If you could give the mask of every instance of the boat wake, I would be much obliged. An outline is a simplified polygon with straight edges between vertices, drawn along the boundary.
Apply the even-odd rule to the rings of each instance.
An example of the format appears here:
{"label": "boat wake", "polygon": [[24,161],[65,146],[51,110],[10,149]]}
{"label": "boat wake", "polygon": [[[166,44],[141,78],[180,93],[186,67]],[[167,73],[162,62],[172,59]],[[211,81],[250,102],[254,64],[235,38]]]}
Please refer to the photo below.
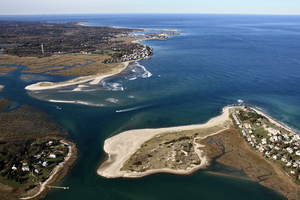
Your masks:
{"label": "boat wake", "polygon": [[147,108],[148,107],[153,106],[153,104],[146,104],[148,105],[144,105],[130,108],[126,109],[118,110],[116,110],[117,113],[128,112],[141,109],[143,108]]}

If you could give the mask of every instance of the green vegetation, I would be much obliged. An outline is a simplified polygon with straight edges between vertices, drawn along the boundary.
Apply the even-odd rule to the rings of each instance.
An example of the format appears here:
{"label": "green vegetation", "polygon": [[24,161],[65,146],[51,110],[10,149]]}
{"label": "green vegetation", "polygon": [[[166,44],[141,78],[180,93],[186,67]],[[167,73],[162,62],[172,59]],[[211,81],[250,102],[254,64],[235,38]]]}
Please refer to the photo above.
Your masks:
{"label": "green vegetation", "polygon": [[[135,30],[133,29],[105,27],[96,27],[82,26],[75,22],[69,23],[57,23],[35,22],[13,21],[0,21],[0,44],[8,44],[7,46],[3,46],[3,52],[6,54],[14,55],[22,57],[26,56],[45,57],[55,54],[60,54],[84,52],[88,52],[98,50],[105,50],[110,49],[123,41],[111,41],[112,38],[118,37],[118,35],[125,35]],[[42,43],[43,44],[44,54],[42,51]]]}
{"label": "green vegetation", "polygon": [[15,193],[16,197],[22,193],[32,189],[47,179],[50,173],[58,163],[62,162],[64,158],[68,153],[68,146],[59,142],[59,140],[55,139],[51,139],[40,139],[36,140],[32,139],[21,139],[1,141],[0,144],[0,183],[15,188]]}

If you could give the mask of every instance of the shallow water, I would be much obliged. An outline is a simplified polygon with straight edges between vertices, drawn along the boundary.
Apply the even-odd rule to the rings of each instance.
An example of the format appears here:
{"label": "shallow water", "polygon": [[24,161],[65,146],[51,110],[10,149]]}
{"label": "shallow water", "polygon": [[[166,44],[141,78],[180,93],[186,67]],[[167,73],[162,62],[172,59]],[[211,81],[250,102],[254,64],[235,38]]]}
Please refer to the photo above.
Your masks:
{"label": "shallow water", "polygon": [[[186,15],[160,14],[142,15],[128,14],[124,15],[91,15],[25,16],[0,16],[0,20],[33,20],[58,22],[77,21],[88,21],[87,25],[99,25],[138,28],[150,28],[177,29],[182,35],[171,36],[169,40],[159,40],[143,41],[143,43],[153,48],[154,55],[149,59],[133,63],[126,72],[114,77],[108,78],[96,85],[72,86],[56,90],[42,91],[38,93],[24,91],[25,86],[42,80],[53,81],[63,81],[67,78],[45,75],[35,75],[29,79],[21,78],[20,70],[0,77],[0,84],[7,85],[0,96],[13,99],[16,105],[27,103],[46,111],[62,124],[62,128],[70,132],[69,139],[77,143],[79,154],[78,159],[68,175],[56,185],[69,186],[70,190],[52,189],[46,199],[181,199],[187,196],[192,199],[284,199],[281,195],[256,183],[243,179],[213,175],[201,170],[191,175],[185,176],[166,174],[158,174],[138,179],[107,179],[96,175],[96,169],[106,156],[103,150],[104,139],[125,130],[143,128],[154,128],[203,123],[220,114],[224,106],[231,104],[244,104],[260,108],[266,113],[294,129],[300,132],[300,58],[300,16],[262,16],[240,15]],[[48,102],[49,99],[60,101],[76,101],[73,103]],[[82,91],[73,91],[77,88]]]}

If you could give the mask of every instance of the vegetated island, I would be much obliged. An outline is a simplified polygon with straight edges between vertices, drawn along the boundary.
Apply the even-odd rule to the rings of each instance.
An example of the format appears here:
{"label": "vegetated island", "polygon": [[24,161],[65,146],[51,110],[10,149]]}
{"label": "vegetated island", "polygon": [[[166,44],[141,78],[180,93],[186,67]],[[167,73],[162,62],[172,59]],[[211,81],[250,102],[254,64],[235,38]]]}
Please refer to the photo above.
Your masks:
{"label": "vegetated island", "polygon": [[[0,52],[4,53],[0,57],[0,72],[6,72],[8,67],[15,65],[20,65],[29,67],[21,72],[24,73],[41,73],[65,76],[85,76],[68,82],[67,85],[87,82],[97,78],[98,83],[102,77],[115,75],[126,68],[127,63],[149,58],[153,53],[151,48],[138,42],[138,41],[153,39],[168,39],[168,35],[175,35],[180,33],[174,30],[164,30],[158,33],[144,33],[147,29],[134,29],[92,26],[82,26],[80,22],[64,23],[26,22],[2,21],[0,24]],[[55,83],[55,88],[53,83],[44,82],[25,88],[29,90],[57,88],[59,85],[66,86],[66,83]],[[139,35],[135,34],[139,32]]]}
{"label": "vegetated island", "polygon": [[22,105],[14,110],[6,111],[14,101],[4,98],[0,100],[0,111],[4,111],[0,115],[0,199],[39,199],[45,196],[50,189],[55,186],[54,184],[65,175],[72,164],[76,160],[77,152],[75,144],[66,140],[67,132],[61,131],[58,127],[59,125],[45,113],[29,105]]}
{"label": "vegetated island", "polygon": [[[222,115],[211,119],[206,124],[154,129],[143,129],[126,131],[105,140],[104,145],[104,150],[108,155],[108,159],[101,164],[97,170],[97,174],[108,178],[126,177],[137,178],[156,173],[190,174],[199,169],[204,168],[217,161],[227,165],[235,167],[240,172],[245,173],[248,178],[270,188],[278,191],[289,199],[298,199],[300,190],[299,186],[300,170],[300,138],[299,134],[256,109],[247,107],[224,107]],[[235,176],[235,171],[228,171],[225,175]]]}

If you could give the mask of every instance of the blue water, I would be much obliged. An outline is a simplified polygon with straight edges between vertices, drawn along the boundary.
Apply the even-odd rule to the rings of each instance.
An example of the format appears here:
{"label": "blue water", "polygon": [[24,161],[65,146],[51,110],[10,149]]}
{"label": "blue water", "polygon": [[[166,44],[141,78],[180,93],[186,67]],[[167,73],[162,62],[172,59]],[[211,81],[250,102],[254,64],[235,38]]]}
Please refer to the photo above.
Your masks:
{"label": "blue water", "polygon": [[[55,22],[86,21],[86,25],[95,26],[109,26],[134,28],[177,29],[182,35],[171,36],[169,40],[154,40],[141,42],[153,48],[154,55],[148,60],[144,60],[132,64],[126,73],[107,79],[95,85],[88,84],[79,91],[73,91],[77,86],[37,93],[24,91],[25,86],[42,80],[59,81],[66,79],[47,75],[35,75],[29,80],[22,78],[19,70],[0,77],[0,84],[7,85],[0,97],[8,97],[14,100],[16,105],[26,103],[36,106],[46,111],[60,122],[64,128],[70,132],[69,139],[77,143],[79,151],[79,158],[70,172],[58,185],[66,185],[72,189],[65,191],[53,189],[45,199],[181,199],[187,196],[192,199],[283,199],[277,193],[253,182],[243,179],[211,175],[203,169],[189,176],[182,176],[166,174],[158,174],[139,179],[106,179],[96,175],[96,169],[106,158],[102,148],[105,139],[124,130],[151,127],[166,127],[207,122],[211,117],[219,115],[223,107],[230,104],[237,104],[239,99],[243,100],[243,104],[257,107],[295,130],[300,132],[300,47],[300,16],[207,15],[163,14],[116,14],[112,15],[56,15],[34,16],[0,16],[0,20],[48,21]],[[75,101],[75,103],[48,102],[52,100]],[[90,107],[81,103],[90,104]]]}

